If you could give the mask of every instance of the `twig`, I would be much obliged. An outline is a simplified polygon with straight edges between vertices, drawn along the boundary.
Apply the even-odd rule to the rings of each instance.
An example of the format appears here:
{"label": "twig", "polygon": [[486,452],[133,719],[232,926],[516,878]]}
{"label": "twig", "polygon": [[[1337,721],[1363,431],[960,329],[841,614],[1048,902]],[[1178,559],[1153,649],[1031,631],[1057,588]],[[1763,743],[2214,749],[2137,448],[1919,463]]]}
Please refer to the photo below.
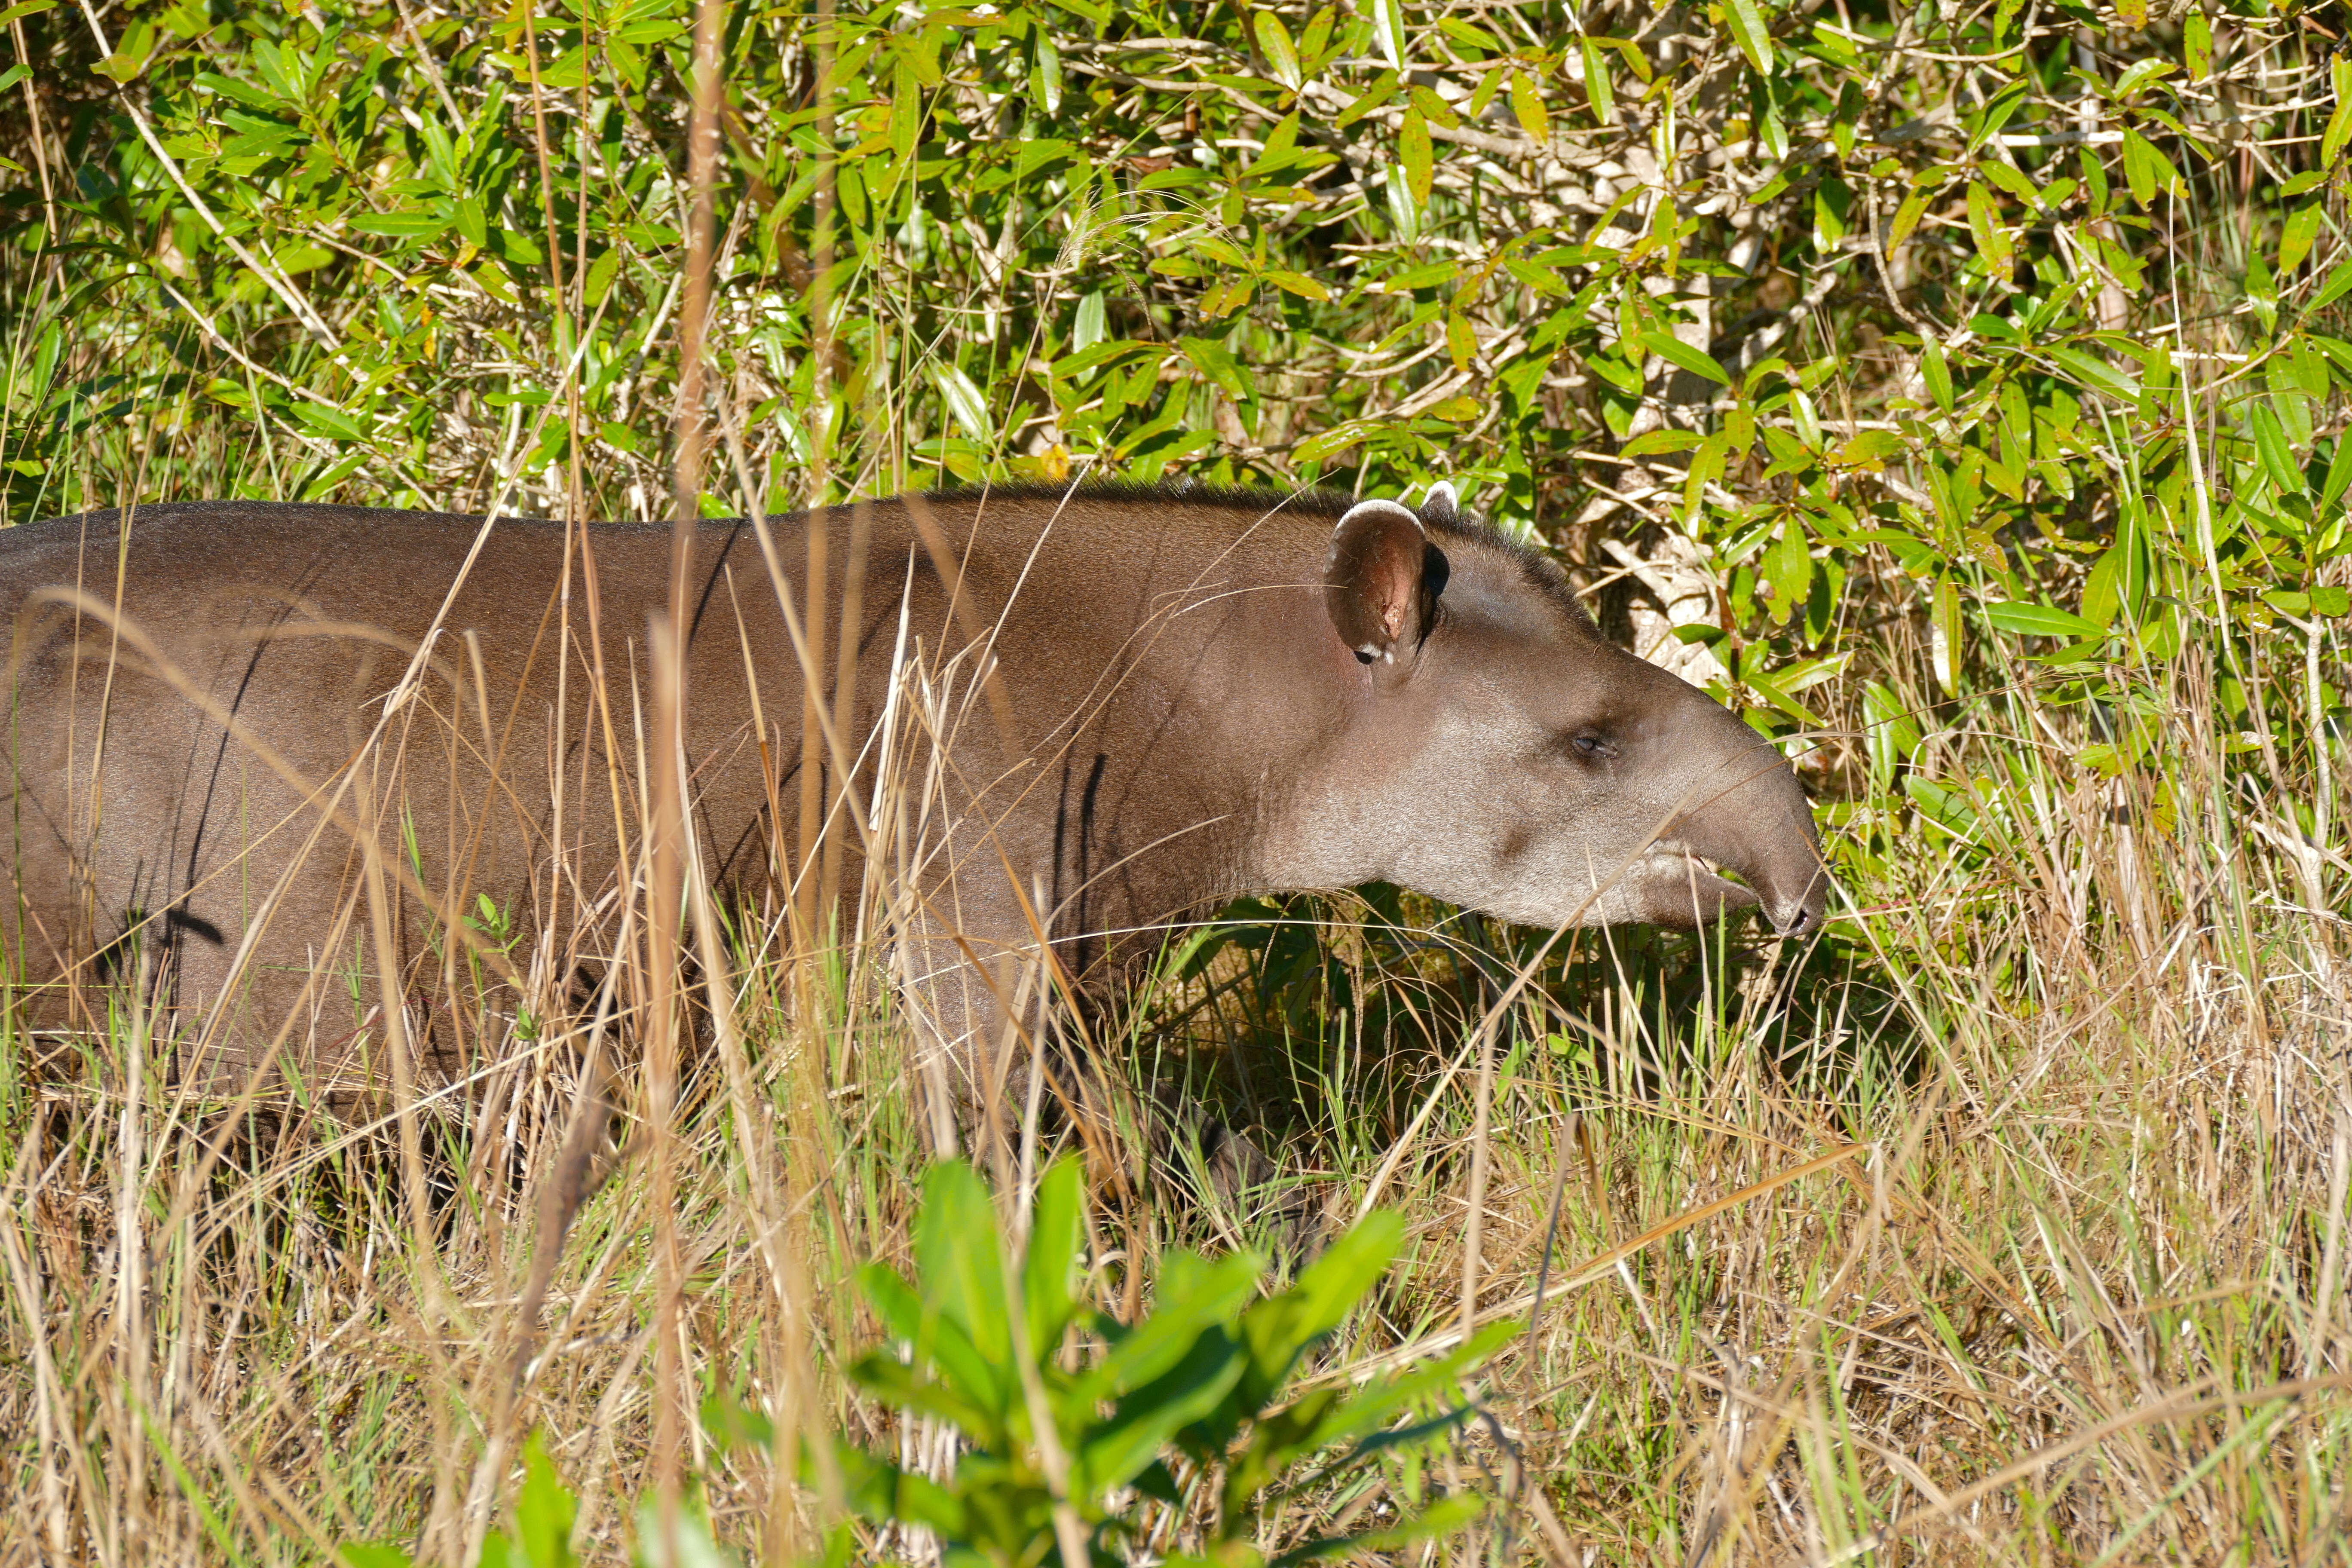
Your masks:
{"label": "twig", "polygon": [[[228,232],[215,214],[188,183],[175,160],[165,150],[144,113],[126,92],[117,99],[152,154],[215,236],[280,298],[299,321],[331,353],[341,354],[341,340],[287,279],[247,248]],[[111,56],[113,51],[89,0],[80,0],[80,6],[101,54]]]}

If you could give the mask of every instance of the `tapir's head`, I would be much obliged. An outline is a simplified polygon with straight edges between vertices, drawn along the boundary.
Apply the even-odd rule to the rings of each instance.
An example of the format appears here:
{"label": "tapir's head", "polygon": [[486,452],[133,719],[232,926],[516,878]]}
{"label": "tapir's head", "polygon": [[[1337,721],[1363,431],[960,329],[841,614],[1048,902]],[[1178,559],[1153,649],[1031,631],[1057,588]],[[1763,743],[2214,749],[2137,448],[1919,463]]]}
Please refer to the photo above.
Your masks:
{"label": "tapir's head", "polygon": [[1318,792],[1341,812],[1318,812],[1350,868],[1512,921],[1539,926],[1641,921],[1683,926],[1755,905],[1783,935],[1818,928],[1829,888],[1809,803],[1786,761],[1748,724],[1695,687],[1602,637],[1555,565],[1454,517],[1452,491],[1441,485],[1418,513],[1395,501],[1364,500],[1339,520],[1325,566],[1325,599],[1333,635],[1358,663],[1339,764],[1350,776],[1345,789]]}

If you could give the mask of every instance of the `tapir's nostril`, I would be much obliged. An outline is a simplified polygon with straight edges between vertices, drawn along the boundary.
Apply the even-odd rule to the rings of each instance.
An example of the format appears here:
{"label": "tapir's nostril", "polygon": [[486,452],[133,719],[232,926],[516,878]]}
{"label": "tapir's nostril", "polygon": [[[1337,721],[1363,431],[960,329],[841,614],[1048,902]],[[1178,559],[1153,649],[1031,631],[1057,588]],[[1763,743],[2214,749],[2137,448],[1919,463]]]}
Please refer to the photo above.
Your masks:
{"label": "tapir's nostril", "polygon": [[1775,932],[1784,938],[1806,935],[1820,929],[1824,921],[1827,900],[1825,888],[1819,879],[1802,899],[1770,911]]}

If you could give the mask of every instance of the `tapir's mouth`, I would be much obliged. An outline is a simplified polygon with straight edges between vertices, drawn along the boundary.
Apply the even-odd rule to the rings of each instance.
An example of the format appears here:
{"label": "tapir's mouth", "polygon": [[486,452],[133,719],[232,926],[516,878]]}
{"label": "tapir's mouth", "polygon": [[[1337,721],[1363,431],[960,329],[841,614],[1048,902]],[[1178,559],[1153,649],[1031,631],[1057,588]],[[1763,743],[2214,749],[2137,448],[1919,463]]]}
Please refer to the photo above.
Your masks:
{"label": "tapir's mouth", "polygon": [[1725,876],[1719,863],[1678,842],[1661,840],[1628,867],[1613,888],[1601,894],[1604,921],[1631,920],[1685,929],[1711,923],[1726,914],[1757,907],[1761,901],[1755,890]]}
{"label": "tapir's mouth", "polygon": [[1756,891],[1738,879],[1738,873],[1715,859],[1681,845],[1662,847],[1646,858],[1653,863],[1648,874],[1667,876],[1696,887],[1703,897],[1720,900],[1726,908],[1752,908],[1762,901]]}

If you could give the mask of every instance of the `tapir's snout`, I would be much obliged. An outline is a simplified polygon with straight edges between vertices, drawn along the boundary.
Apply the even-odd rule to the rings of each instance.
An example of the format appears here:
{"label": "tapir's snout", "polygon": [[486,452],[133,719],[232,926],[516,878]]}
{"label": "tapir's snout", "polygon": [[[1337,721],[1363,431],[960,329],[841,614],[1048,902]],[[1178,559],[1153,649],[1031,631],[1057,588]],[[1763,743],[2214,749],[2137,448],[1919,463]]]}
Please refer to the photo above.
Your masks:
{"label": "tapir's snout", "polygon": [[1784,938],[1806,935],[1818,931],[1825,920],[1830,882],[1826,870],[1816,857],[1811,873],[1799,895],[1763,903],[1765,914],[1777,934]]}
{"label": "tapir's snout", "polygon": [[1677,847],[1737,874],[1746,886],[1727,883],[1717,911],[1756,906],[1781,938],[1817,932],[1826,917],[1830,883],[1810,802],[1787,760],[1744,722],[1711,703],[1684,740],[1691,763],[1685,774],[1685,798],[1672,831]]}

